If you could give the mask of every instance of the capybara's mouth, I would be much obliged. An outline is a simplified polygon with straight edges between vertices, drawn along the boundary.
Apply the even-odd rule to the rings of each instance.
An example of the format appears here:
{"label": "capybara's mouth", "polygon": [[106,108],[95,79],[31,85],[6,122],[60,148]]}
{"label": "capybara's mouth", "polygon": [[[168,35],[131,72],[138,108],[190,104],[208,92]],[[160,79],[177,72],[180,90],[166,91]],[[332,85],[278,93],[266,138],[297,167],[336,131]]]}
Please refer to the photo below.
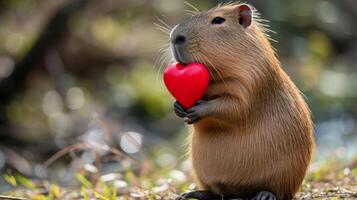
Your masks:
{"label": "capybara's mouth", "polygon": [[194,61],[190,60],[188,55],[187,55],[185,47],[182,46],[172,45],[171,48],[172,53],[174,58],[175,58],[176,62],[180,63],[184,65],[186,65]]}
{"label": "capybara's mouth", "polygon": [[176,61],[177,62],[181,64],[186,65],[189,63],[187,60],[185,60],[183,55],[177,50],[173,50],[173,55]]}

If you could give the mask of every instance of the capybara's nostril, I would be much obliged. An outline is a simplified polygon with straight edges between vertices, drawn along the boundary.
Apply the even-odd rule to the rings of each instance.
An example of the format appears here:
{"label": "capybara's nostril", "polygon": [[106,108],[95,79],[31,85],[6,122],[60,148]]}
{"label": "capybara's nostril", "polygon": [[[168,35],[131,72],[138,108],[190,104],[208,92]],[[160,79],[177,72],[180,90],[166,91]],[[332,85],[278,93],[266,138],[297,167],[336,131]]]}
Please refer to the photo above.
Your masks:
{"label": "capybara's nostril", "polygon": [[174,39],[174,44],[180,45],[185,43],[186,41],[186,40],[185,36],[179,35]]}

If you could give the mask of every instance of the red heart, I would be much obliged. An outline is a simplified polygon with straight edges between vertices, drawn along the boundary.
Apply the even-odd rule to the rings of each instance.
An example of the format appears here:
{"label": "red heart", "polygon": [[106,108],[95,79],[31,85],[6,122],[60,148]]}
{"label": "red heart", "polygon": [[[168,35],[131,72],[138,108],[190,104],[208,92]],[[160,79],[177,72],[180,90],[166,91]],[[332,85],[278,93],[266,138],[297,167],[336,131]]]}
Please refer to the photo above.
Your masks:
{"label": "red heart", "polygon": [[210,78],[209,73],[207,69],[204,65],[200,63],[195,62],[187,65],[179,64],[181,63],[172,64],[167,67],[164,72],[164,81],[167,88],[174,98],[186,109],[192,107],[199,100],[203,97],[208,87]]}

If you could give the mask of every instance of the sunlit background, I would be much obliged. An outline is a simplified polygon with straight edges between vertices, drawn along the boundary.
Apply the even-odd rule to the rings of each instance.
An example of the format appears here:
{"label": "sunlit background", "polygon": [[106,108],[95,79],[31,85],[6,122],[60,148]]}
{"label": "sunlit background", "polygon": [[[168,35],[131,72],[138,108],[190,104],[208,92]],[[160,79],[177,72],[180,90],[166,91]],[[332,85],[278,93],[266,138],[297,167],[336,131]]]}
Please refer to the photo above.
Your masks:
{"label": "sunlit background", "polygon": [[[184,123],[172,113],[173,100],[163,86],[161,73],[166,61],[161,56],[160,48],[168,41],[168,35],[156,28],[155,23],[165,26],[162,21],[172,27],[189,15],[184,11],[191,8],[182,1],[172,0],[62,0],[51,1],[41,0],[0,0],[0,167],[2,175],[9,172],[18,172],[25,176],[37,179],[51,179],[66,185],[74,184],[75,173],[82,170],[92,173],[103,172],[112,176],[102,176],[103,181],[117,179],[118,187],[125,187],[126,183],[118,178],[120,171],[127,168],[136,168],[136,163],[189,170],[184,154],[185,139],[187,135]],[[263,18],[270,20],[271,29],[276,31],[270,35],[276,42],[272,42],[285,69],[305,95],[313,116],[318,150],[315,156],[313,167],[331,159],[350,163],[357,155],[357,63],[357,1],[353,0],[299,0],[278,0],[248,1],[259,10]],[[222,1],[204,0],[188,1],[201,10],[209,9]],[[185,181],[185,175],[180,170],[171,170],[171,177]],[[10,186],[0,177],[0,191],[10,190]]]}

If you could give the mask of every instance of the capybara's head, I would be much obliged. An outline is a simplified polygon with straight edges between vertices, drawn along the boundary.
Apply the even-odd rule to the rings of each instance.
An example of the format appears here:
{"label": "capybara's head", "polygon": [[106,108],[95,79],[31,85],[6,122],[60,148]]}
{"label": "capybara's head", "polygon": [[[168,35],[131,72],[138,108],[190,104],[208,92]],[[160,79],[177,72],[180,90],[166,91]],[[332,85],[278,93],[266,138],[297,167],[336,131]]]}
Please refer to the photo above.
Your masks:
{"label": "capybara's head", "polygon": [[242,75],[246,74],[248,76],[260,69],[251,69],[258,66],[261,62],[265,62],[275,56],[265,33],[266,30],[254,8],[246,4],[229,4],[216,7],[216,8],[188,17],[179,24],[174,27],[170,34],[171,50],[172,54],[176,61],[185,64],[193,62],[200,62],[206,65],[214,75],[213,79],[225,78],[238,73]]}

